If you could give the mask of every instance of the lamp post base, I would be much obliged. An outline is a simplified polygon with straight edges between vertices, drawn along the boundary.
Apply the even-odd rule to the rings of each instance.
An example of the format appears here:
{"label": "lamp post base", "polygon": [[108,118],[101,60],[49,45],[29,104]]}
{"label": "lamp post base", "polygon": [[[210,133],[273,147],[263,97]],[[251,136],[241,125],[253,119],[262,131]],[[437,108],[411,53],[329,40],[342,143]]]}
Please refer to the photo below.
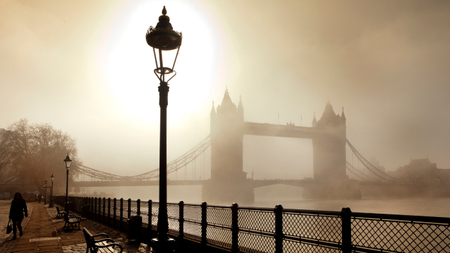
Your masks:
{"label": "lamp post base", "polygon": [[175,252],[175,240],[171,238],[167,238],[167,240],[160,241],[158,238],[153,238],[151,241],[151,245],[152,249],[151,252],[156,253],[171,253]]}

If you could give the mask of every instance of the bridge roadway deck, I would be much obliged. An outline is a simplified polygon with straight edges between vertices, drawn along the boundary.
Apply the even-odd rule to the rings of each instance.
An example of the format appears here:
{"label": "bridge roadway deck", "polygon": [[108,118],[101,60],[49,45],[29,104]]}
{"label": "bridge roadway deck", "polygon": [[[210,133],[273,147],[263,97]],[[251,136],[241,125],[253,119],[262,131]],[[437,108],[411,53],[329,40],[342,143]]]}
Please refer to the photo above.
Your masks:
{"label": "bridge roadway deck", "polygon": [[[139,181],[129,180],[125,180],[123,181],[76,181],[71,184],[75,187],[106,187],[129,186],[156,186],[160,184],[158,180]],[[277,184],[282,184],[302,187],[308,185],[315,183],[312,179],[292,180],[285,180],[281,179],[267,180],[253,180],[249,179],[244,183],[248,184],[252,184],[254,188],[260,187]],[[210,180],[168,180],[167,183],[169,185],[201,185]]]}
{"label": "bridge roadway deck", "polygon": [[245,135],[274,136],[280,137],[301,138],[307,138],[312,139],[318,134],[323,133],[323,130],[317,128],[311,127],[306,127],[290,125],[281,125],[262,123],[244,122],[244,126],[243,131]]}

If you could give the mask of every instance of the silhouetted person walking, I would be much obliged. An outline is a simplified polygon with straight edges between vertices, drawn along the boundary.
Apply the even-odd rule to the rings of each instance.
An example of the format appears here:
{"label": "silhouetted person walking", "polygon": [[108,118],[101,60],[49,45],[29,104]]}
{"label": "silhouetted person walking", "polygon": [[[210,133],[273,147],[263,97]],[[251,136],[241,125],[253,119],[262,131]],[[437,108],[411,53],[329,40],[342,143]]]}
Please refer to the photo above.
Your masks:
{"label": "silhouetted person walking", "polygon": [[22,196],[18,191],[15,195],[11,205],[9,217],[13,222],[13,232],[14,236],[13,239],[16,239],[16,225],[19,230],[19,233],[21,237],[22,235],[22,228],[21,223],[24,217],[24,212],[26,218],[28,215],[26,203]]}

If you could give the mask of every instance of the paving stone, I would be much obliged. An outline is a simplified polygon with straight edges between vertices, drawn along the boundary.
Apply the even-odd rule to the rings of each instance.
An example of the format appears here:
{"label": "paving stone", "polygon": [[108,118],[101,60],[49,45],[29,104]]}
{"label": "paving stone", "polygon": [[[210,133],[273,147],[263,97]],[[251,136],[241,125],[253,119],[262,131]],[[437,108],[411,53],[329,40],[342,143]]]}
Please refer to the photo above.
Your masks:
{"label": "paving stone", "polygon": [[94,234],[106,233],[111,239],[123,246],[123,253],[136,252],[150,252],[150,249],[144,244],[137,244],[133,242],[129,242],[126,238],[126,234],[119,231],[93,221],[83,218],[81,222],[81,230],[76,229],[70,230],[63,229],[64,220],[55,218],[57,213],[56,208],[49,208],[41,203],[34,203],[34,205],[29,205],[29,219],[25,219],[23,223],[23,236],[19,237],[15,240],[12,240],[12,236],[3,243],[0,247],[0,253],[14,253],[47,252],[56,253],[60,252],[69,253],[82,253],[86,252],[86,244],[82,229],[84,226]]}

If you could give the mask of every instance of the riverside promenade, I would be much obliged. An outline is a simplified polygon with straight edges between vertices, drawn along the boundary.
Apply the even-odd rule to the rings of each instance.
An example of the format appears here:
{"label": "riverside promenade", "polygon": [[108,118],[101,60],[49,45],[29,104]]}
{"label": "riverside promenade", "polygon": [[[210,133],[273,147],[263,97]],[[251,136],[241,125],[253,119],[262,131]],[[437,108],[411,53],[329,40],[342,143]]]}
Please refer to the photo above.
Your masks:
{"label": "riverside promenade", "polygon": [[[63,229],[64,223],[63,219],[55,219],[57,212],[55,207],[50,208],[42,203],[28,203],[29,216],[22,221],[23,229],[23,236],[17,235],[17,239],[13,241],[13,234],[4,237],[4,241],[0,247],[0,253],[15,253],[44,252],[59,253],[57,252],[71,253],[86,252],[86,244],[82,230],[83,226],[90,230],[93,234],[106,233],[112,239],[123,246],[123,252],[148,252],[151,250],[145,244],[129,241],[126,238],[127,235],[117,230],[112,229],[108,227],[88,219],[82,218],[80,230],[76,229],[70,230]],[[2,226],[1,234],[5,235],[6,228]],[[3,210],[2,215],[6,215]]]}

